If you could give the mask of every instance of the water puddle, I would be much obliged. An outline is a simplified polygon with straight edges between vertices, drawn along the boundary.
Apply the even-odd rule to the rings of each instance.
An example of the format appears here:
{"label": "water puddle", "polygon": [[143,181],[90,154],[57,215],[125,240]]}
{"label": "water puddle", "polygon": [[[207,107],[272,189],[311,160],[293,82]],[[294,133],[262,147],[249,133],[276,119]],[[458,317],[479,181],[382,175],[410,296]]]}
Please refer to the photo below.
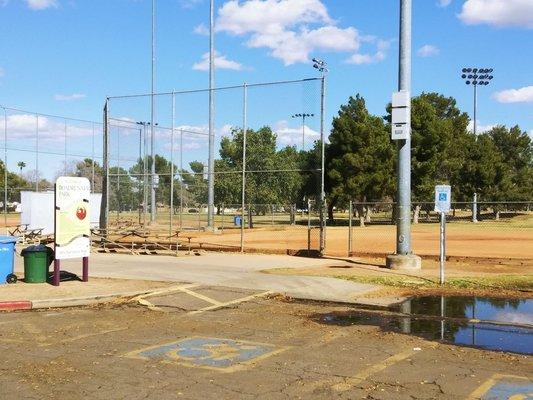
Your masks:
{"label": "water puddle", "polygon": [[449,343],[486,349],[524,354],[533,354],[533,300],[510,300],[491,298],[457,297],[428,296],[413,298],[400,305],[395,313],[381,313],[372,311],[339,312],[314,316],[321,323],[344,326],[355,325],[370,325],[377,326],[386,331],[392,331],[419,336],[431,340],[437,340]]}

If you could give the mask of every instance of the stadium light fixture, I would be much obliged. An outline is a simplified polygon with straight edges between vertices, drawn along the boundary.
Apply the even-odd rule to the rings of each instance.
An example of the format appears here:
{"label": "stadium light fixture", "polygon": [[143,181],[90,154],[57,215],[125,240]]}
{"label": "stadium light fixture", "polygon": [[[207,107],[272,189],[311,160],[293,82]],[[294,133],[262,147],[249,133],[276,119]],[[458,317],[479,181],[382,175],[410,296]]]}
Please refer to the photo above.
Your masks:
{"label": "stadium light fixture", "polygon": [[291,115],[291,118],[302,118],[302,151],[305,151],[305,119],[310,117],[314,117],[314,114],[312,113],[299,113]]}
{"label": "stadium light fixture", "polygon": [[461,74],[461,78],[464,80],[466,85],[473,85],[474,105],[473,129],[475,136],[477,133],[477,86],[487,86],[491,82],[494,77],[492,74],[494,70],[491,68],[474,68],[466,67],[462,69]]}

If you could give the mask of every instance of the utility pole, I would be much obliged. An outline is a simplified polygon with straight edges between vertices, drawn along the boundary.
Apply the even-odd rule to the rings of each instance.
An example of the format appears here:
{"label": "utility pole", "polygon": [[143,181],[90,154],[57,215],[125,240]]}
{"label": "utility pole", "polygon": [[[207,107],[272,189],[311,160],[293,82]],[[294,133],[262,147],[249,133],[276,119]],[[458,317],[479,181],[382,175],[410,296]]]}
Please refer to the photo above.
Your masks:
{"label": "utility pole", "polygon": [[154,94],[155,90],[155,63],[156,59],[155,46],[155,23],[156,25],[155,14],[156,0],[152,0],[152,41],[151,78],[151,112],[150,121],[151,143],[151,185],[150,183],[151,191],[151,215],[150,219],[152,223],[156,221],[156,203],[155,180],[155,165],[154,142],[155,125],[154,121],[155,117],[155,98]]}
{"label": "utility pole", "polygon": [[399,65],[398,80],[399,78],[398,91],[407,97],[405,107],[409,114],[403,128],[407,134],[397,141],[398,156],[397,179],[397,220],[396,253],[388,256],[386,262],[387,267],[394,269],[421,269],[421,258],[412,254],[411,241],[411,133],[410,110],[411,74],[411,54],[412,46],[411,41],[412,19],[412,0],[400,0]]}
{"label": "utility pole", "polygon": [[215,56],[214,37],[214,0],[210,0],[210,12],[209,61],[209,134],[208,177],[208,218],[207,225],[208,229],[214,229],[214,148],[214,114],[215,110],[214,95],[214,79],[215,67],[214,60]]}

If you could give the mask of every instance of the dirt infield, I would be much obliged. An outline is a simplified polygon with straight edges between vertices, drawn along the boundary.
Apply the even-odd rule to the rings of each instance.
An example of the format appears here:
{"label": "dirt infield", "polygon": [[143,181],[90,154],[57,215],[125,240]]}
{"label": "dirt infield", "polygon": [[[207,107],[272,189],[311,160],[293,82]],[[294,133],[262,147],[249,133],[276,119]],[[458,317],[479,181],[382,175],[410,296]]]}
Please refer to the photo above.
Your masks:
{"label": "dirt infield", "polygon": [[[447,255],[453,257],[465,257],[533,260],[533,227],[517,227],[506,223],[487,222],[475,224],[463,223],[448,224],[447,229]],[[266,251],[307,250],[308,232],[306,227],[296,226],[275,228],[262,228],[245,231],[245,249],[260,249]],[[385,255],[395,252],[395,227],[390,225],[378,225],[353,228],[353,251],[355,255]],[[437,256],[439,252],[439,224],[420,224],[412,226],[413,251],[422,256]],[[348,227],[328,227],[326,235],[326,254],[332,256],[348,256]],[[203,233],[192,239],[192,243],[199,242],[210,245],[238,247],[240,243],[240,232],[236,230],[226,230],[222,233],[216,234]],[[312,249],[317,244],[319,231],[312,229],[311,234]]]}
{"label": "dirt infield", "polygon": [[[469,222],[455,222],[447,224],[447,256],[456,258],[533,260],[533,213],[499,221],[485,221],[474,224]],[[300,251],[308,249],[309,242],[311,250],[319,248],[319,231],[316,227],[308,231],[306,224],[296,225],[279,224],[281,225],[259,225],[253,229],[246,229],[244,239],[245,251],[284,254],[296,254]],[[371,225],[364,227],[353,227],[352,256],[383,256],[395,252],[395,240],[396,228],[392,225]],[[183,248],[187,248],[190,243],[194,249],[199,247],[211,250],[239,251],[241,238],[240,229],[233,227],[214,232],[201,232],[194,230],[178,230],[178,241]],[[412,226],[412,236],[413,250],[416,254],[429,258],[439,256],[439,226],[435,223],[420,223]],[[348,256],[348,227],[327,227],[326,236],[326,255],[344,257]],[[8,214],[7,226],[17,225],[20,218],[18,214]],[[151,240],[158,242],[164,241],[168,233],[158,236],[155,232]],[[154,231],[168,232],[168,226],[160,224]],[[0,226],[4,226],[3,217],[0,221]],[[132,238],[123,238],[128,243]],[[171,243],[176,243],[176,239],[171,239]]]}

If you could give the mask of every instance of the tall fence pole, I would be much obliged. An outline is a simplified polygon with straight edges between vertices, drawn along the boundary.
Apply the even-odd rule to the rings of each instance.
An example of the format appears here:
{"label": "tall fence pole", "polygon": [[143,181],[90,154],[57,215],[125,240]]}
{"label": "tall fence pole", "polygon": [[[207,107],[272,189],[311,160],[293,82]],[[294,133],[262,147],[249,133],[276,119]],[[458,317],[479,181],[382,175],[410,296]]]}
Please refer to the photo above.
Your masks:
{"label": "tall fence pole", "polygon": [[91,148],[92,146],[91,157],[91,193],[95,193],[95,187],[94,189],[95,183],[95,125],[96,124],[92,123],[92,141]]}
{"label": "tall fence pole", "polygon": [[348,239],[348,256],[351,257],[353,252],[353,226],[352,222],[353,208],[353,202],[351,199],[349,202],[349,219],[348,224],[349,222]]}
{"label": "tall fence pole", "polygon": [[7,118],[7,111],[4,107],[4,184],[4,224],[6,228],[6,234],[7,232],[7,213],[8,191],[8,166],[7,161],[8,163],[7,152],[7,135],[8,137],[7,130],[8,125]]}
{"label": "tall fence pole", "polygon": [[116,188],[117,210],[117,226],[119,225],[121,206],[121,201],[122,197],[120,191],[120,128],[119,126],[116,128],[117,132],[117,165],[116,172],[117,170],[116,181],[117,186]]}
{"label": "tall fence pole", "polygon": [[151,209],[150,218],[151,222],[155,222],[156,218],[156,208],[155,179],[155,165],[154,142],[155,138],[154,136],[155,128],[154,130],[155,118],[155,98],[154,94],[155,88],[155,64],[156,60],[155,43],[155,26],[156,22],[155,18],[156,12],[155,10],[156,6],[155,0],[152,0],[152,12],[151,55],[151,111],[150,116],[151,138],[151,182],[150,186],[151,192]]}
{"label": "tall fence pole", "polygon": [[214,61],[215,56],[214,33],[214,0],[210,0],[210,18],[209,41],[209,131],[208,166],[208,216],[207,224],[208,228],[214,228],[214,181],[215,177],[214,172],[214,120],[215,116],[214,83],[215,66]]}
{"label": "tall fence pole", "polygon": [[325,209],[326,205],[325,198],[325,127],[325,103],[326,81],[326,74],[324,70],[321,81],[321,86],[320,125],[321,154],[321,176],[320,199],[320,241],[319,250],[321,255],[323,255],[325,251],[326,241],[325,231],[326,227],[325,218]]}
{"label": "tall fence pole", "polygon": [[109,140],[109,99],[106,99],[103,114],[103,172],[102,194],[101,205],[100,224],[100,228],[104,230],[104,235],[107,236],[108,221],[109,213],[109,203],[108,199],[109,193],[109,156],[108,152]]}
{"label": "tall fence pole", "polygon": [[477,193],[474,193],[473,197],[472,210],[472,222],[476,223],[477,221],[478,223],[477,216],[477,206],[478,208],[477,201]]}
{"label": "tall fence pole", "polygon": [[172,93],[172,109],[171,140],[171,144],[170,148],[171,156],[170,154],[171,168],[170,195],[170,219],[169,236],[172,236],[173,226],[174,202],[174,157],[173,159],[174,153],[174,133],[175,125],[174,127],[175,121],[175,95],[176,94]]}
{"label": "tall fence pole", "polygon": [[180,212],[179,217],[180,229],[182,229],[182,225],[183,223],[182,219],[183,209],[183,129],[180,129]]}
{"label": "tall fence pole", "polygon": [[241,200],[241,224],[240,251],[244,253],[244,230],[245,210],[244,212],[245,204],[245,199],[246,177],[246,152],[247,130],[247,85],[248,84],[244,83],[243,88],[243,146],[242,153],[242,177]]}
{"label": "tall fence pole", "polygon": [[64,174],[66,177],[67,173],[67,121],[65,118],[64,123]]}
{"label": "tall fence pole", "polygon": [[35,169],[35,191],[38,192],[39,190],[39,116],[40,115],[36,114],[36,151],[35,164],[36,162]]}

